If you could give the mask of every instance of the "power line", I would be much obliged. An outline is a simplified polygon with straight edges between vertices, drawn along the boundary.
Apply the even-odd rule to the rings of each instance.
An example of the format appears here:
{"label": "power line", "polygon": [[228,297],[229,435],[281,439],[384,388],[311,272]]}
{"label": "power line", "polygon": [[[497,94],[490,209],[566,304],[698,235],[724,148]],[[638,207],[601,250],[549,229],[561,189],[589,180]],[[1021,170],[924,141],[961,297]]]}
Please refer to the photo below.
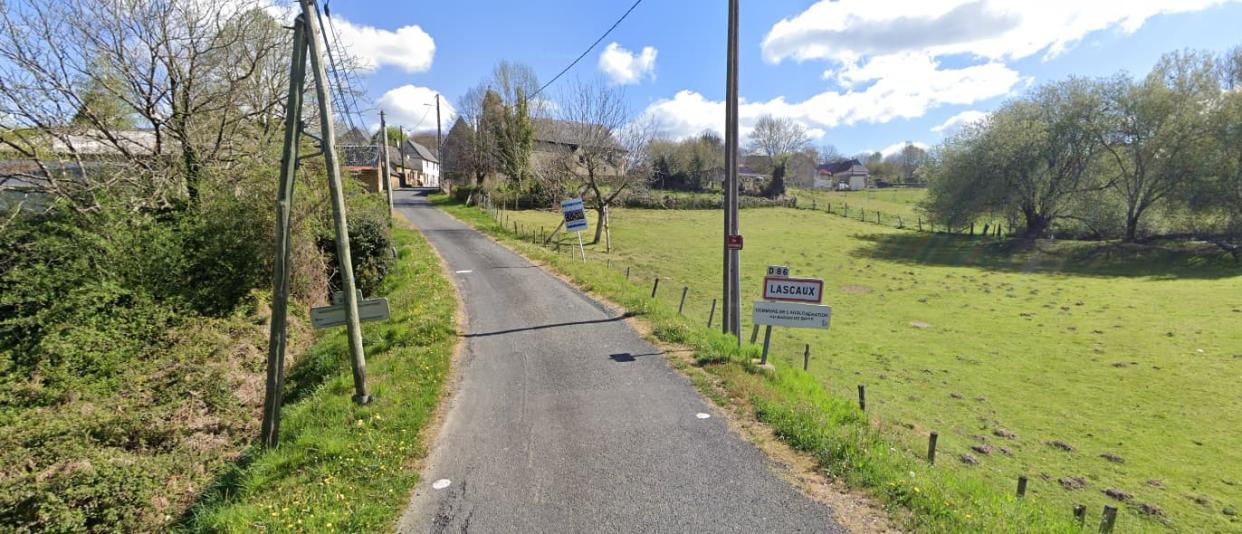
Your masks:
{"label": "power line", "polygon": [[[345,69],[344,73],[346,86],[351,90],[347,94],[353,105],[353,111],[357,116],[360,123],[365,123],[364,118],[355,94],[352,89],[354,85],[359,85],[352,69]],[[343,50],[342,54],[348,52],[347,48],[341,45],[341,39],[335,27],[334,20],[331,15],[329,6],[331,1],[326,1],[323,8],[325,14],[328,20],[328,28],[335,44],[336,48]]]}
{"label": "power line", "polygon": [[357,129],[350,112],[349,103],[345,98],[345,85],[341,82],[338,65],[330,42],[328,28],[324,25],[322,10],[316,10],[316,16],[323,34],[325,50],[331,69],[331,74],[336,83],[337,89],[333,99],[339,101],[342,110],[347,123],[351,129]]}
{"label": "power line", "polygon": [[532,98],[540,93],[563,75],[574,66],[588,54],[618,26],[643,0],[636,0],[632,6],[606,31],[580,55],[548,82],[546,83],[531,95]]}

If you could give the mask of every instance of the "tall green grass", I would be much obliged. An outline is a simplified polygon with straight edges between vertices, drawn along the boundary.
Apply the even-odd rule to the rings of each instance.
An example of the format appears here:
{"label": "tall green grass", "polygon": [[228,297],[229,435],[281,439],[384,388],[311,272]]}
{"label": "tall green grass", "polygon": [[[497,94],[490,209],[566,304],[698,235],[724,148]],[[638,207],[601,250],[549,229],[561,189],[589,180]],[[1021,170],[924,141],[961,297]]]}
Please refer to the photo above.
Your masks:
{"label": "tall green grass", "polygon": [[400,256],[382,283],[380,293],[389,299],[391,316],[387,321],[364,323],[363,335],[368,365],[368,383],[375,401],[362,407],[352,402],[352,377],[344,328],[326,331],[289,374],[280,445],[272,450],[249,450],[236,467],[219,479],[184,517],[179,530],[221,532],[375,532],[393,529],[419,476],[415,463],[427,452],[419,437],[440,399],[456,340],[454,291],[430,246],[418,232],[398,227],[392,231]]}

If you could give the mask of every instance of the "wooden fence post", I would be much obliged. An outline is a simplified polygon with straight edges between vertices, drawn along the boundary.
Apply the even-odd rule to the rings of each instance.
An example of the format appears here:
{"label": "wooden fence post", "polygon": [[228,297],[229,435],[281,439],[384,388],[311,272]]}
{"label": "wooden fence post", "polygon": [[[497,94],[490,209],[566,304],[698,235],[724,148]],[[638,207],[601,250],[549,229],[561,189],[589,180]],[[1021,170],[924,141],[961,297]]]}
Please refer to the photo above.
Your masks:
{"label": "wooden fence post", "polygon": [[1109,505],[1105,505],[1102,516],[1099,532],[1102,534],[1108,534],[1112,533],[1115,525],[1117,510],[1117,508]]}
{"label": "wooden fence post", "polygon": [[660,280],[659,276],[655,277],[651,294],[651,298],[656,298],[656,296]]}
{"label": "wooden fence post", "polygon": [[861,384],[858,387],[858,401],[860,408],[860,410],[865,411],[866,409],[866,405],[865,386]]}
{"label": "wooden fence post", "polygon": [[1023,498],[1025,495],[1027,487],[1028,479],[1026,475],[1021,475],[1018,477],[1017,496],[1019,498]]}
{"label": "wooden fence post", "polygon": [[936,449],[938,438],[938,432],[931,432],[929,436],[929,440],[927,456],[929,464],[934,465],[935,461]]}
{"label": "wooden fence post", "polygon": [[806,344],[804,350],[804,371],[807,371],[809,367],[809,361],[810,355],[809,344]]}
{"label": "wooden fence post", "polygon": [[715,314],[717,300],[713,297],[712,301],[708,319],[707,322],[707,327],[710,329],[714,319],[714,312]]}
{"label": "wooden fence post", "polygon": [[688,286],[685,286],[682,293],[679,304],[678,311],[678,315],[684,315],[683,312],[686,298],[688,291]]}

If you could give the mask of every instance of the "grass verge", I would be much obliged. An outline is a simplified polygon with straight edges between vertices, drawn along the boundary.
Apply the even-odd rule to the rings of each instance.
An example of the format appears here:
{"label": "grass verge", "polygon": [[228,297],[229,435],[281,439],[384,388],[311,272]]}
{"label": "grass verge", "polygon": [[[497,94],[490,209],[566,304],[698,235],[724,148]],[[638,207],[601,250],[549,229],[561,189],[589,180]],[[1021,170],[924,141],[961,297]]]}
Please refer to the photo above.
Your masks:
{"label": "grass verge", "polygon": [[373,532],[392,529],[418,479],[418,462],[426,453],[426,445],[420,442],[420,431],[428,424],[440,399],[456,341],[454,288],[443,274],[439,260],[421,234],[408,228],[396,227],[392,233],[400,257],[382,284],[380,293],[389,299],[391,315],[387,321],[364,324],[363,335],[368,363],[368,381],[375,401],[363,407],[351,402],[352,382],[345,329],[326,330],[290,372],[282,425],[281,445],[271,450],[251,449],[234,468],[225,474],[184,517],[179,530],[223,532],[315,532],[328,531]]}
{"label": "grass verge", "polygon": [[[570,278],[580,289],[600,295],[641,316],[657,339],[693,348],[697,364],[718,379],[718,383],[729,395],[747,399],[756,419],[769,426],[782,441],[813,458],[825,473],[875,496],[905,527],[922,532],[1080,532],[1068,510],[1052,509],[1047,503],[1000,493],[975,473],[930,465],[922,459],[925,451],[882,430],[881,422],[869,420],[851,401],[829,394],[813,375],[792,366],[778,366],[774,373],[761,372],[749,362],[758,355],[758,347],[749,344],[739,349],[730,338],[676,313],[676,305],[651,298],[651,278],[627,280],[623,268],[612,269],[602,261],[583,262],[580,258],[549,250],[513,234],[507,221],[503,226],[481,210],[456,203],[444,197],[433,197],[433,202],[452,215]],[[1153,530],[1155,525],[1134,522],[1123,529],[1128,532]],[[956,458],[941,458],[941,462],[956,462]]]}

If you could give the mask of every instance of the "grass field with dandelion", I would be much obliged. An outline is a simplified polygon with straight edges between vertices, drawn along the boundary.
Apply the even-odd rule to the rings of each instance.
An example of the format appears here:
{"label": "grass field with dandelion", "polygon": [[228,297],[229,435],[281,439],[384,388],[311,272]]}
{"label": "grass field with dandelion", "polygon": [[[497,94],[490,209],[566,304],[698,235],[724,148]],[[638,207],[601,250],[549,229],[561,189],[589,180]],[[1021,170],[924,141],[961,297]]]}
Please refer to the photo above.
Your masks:
{"label": "grass field with dandelion", "polygon": [[[1068,516],[1073,504],[1085,504],[1094,518],[1105,504],[1121,508],[1120,531],[1155,530],[1222,532],[1242,530],[1242,452],[1235,444],[1242,419],[1242,267],[1207,252],[1063,241],[1034,243],[904,231],[814,211],[772,208],[741,211],[745,248],[742,254],[743,328],[750,335],[749,303],[759,298],[766,264],[789,265],[793,275],[825,279],[825,302],[834,308],[830,331],[775,329],[771,354],[778,367],[801,369],[804,346],[811,346],[810,377],[835,399],[855,399],[858,384],[866,385],[868,421],[917,457],[924,454],[929,432],[939,432],[938,469],[959,472],[1005,496],[1014,493],[1018,475],[1029,477],[1028,500],[1043,502]],[[612,254],[599,245],[586,247],[590,264],[604,263],[611,278],[630,268],[630,285],[647,293],[657,275],[661,277],[659,299],[676,308],[683,287],[689,287],[685,314],[705,324],[712,299],[720,295],[720,215],[717,211],[617,210],[612,213]],[[504,213],[504,233],[517,221],[523,233],[552,230],[559,220],[559,213],[521,211]],[[459,215],[483,216],[482,210],[448,205]],[[571,236],[560,236],[564,255],[578,244]],[[600,274],[576,274],[589,285],[602,282]]]}
{"label": "grass field with dandelion", "polygon": [[392,529],[409,499],[409,493],[418,479],[418,460],[426,454],[428,444],[419,438],[440,400],[456,340],[454,291],[431,247],[418,231],[398,226],[392,233],[400,256],[384,280],[381,294],[389,299],[391,315],[387,321],[364,323],[363,336],[368,362],[368,384],[375,400],[364,406],[355,404],[345,328],[323,331],[320,338],[289,372],[280,445],[272,450],[250,450],[239,464],[220,478],[186,515],[177,530],[201,532],[378,532]]}

